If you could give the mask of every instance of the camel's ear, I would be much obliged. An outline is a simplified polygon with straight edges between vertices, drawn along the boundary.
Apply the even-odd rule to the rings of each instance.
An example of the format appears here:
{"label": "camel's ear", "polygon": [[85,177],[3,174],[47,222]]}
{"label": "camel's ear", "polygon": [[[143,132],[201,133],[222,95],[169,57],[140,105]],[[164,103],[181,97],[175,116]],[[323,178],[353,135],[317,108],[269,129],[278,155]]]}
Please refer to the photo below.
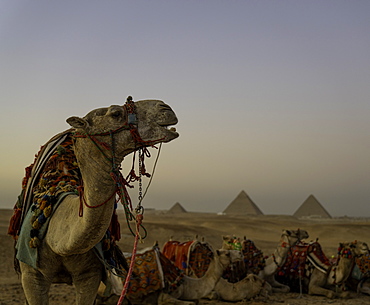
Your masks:
{"label": "camel's ear", "polygon": [[286,230],[287,235],[291,236],[289,235],[291,235],[291,231],[290,230]]}
{"label": "camel's ear", "polygon": [[68,124],[69,124],[73,127],[77,129],[77,128],[86,129],[87,125],[88,127],[88,122],[84,119],[79,117],[73,116],[66,120]]}
{"label": "camel's ear", "polygon": [[220,251],[218,250],[216,250],[217,255],[220,256]]}

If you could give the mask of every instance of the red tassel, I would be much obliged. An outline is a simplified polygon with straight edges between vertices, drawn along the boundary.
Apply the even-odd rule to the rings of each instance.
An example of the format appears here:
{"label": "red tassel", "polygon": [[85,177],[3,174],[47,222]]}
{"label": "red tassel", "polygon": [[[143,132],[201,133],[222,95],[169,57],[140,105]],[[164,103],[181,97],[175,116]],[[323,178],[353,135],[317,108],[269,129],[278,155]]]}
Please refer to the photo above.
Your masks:
{"label": "red tassel", "polygon": [[20,208],[18,208],[14,210],[14,213],[10,220],[10,222],[8,230],[8,234],[12,236],[13,236],[14,239],[17,239],[17,234],[20,228],[20,223],[22,211]]}

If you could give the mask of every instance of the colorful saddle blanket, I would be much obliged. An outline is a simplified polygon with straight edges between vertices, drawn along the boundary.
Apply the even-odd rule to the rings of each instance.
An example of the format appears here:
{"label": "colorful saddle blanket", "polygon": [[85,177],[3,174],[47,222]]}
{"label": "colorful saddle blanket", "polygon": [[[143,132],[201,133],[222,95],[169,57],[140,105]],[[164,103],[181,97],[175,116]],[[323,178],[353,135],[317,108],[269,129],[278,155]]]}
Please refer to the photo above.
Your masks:
{"label": "colorful saddle blanket", "polygon": [[186,275],[200,278],[205,274],[208,269],[210,263],[213,256],[213,250],[211,246],[207,243],[196,241],[190,241],[181,243],[177,241],[167,241],[163,247],[163,255],[173,262],[175,266],[184,271]]}
{"label": "colorful saddle blanket", "polygon": [[258,275],[259,272],[264,268],[266,264],[264,256],[262,251],[255,246],[254,242],[248,239],[244,239],[242,243],[242,251],[244,258],[244,262],[248,273],[252,273]]}
{"label": "colorful saddle blanket", "polygon": [[[127,297],[130,301],[135,302],[142,301],[147,295],[163,289],[169,292],[175,290],[182,281],[184,273],[169,260],[156,248],[152,249],[145,249],[136,255],[135,262],[133,270],[133,274],[130,280],[127,292]],[[127,271],[122,271],[122,287],[127,274]],[[131,254],[125,253],[126,259],[129,265],[131,261]]]}
{"label": "colorful saddle blanket", "polygon": [[284,265],[283,265],[278,273],[279,276],[287,276],[291,278],[310,277],[313,268],[317,268],[321,271],[325,273],[327,272],[331,265],[328,259],[322,250],[321,245],[317,242],[313,242],[311,243],[299,243],[291,247],[287,258]]}
{"label": "colorful saddle blanket", "polygon": [[[143,253],[139,253],[136,255],[135,262],[133,270],[133,275],[130,280],[127,293],[127,298],[131,300],[139,300],[149,294],[161,289],[165,287],[163,273],[160,263],[159,258],[155,250],[153,249]],[[131,261],[131,257],[126,257],[127,262],[129,265]]]}
{"label": "colorful saddle blanket", "polygon": [[[35,157],[34,163],[25,169],[26,174],[22,182],[22,192],[18,199],[14,208],[14,214],[10,222],[8,233],[16,239],[17,259],[36,268],[38,256],[37,249],[47,230],[48,224],[50,219],[64,197],[71,194],[78,195],[78,189],[82,184],[82,178],[74,151],[74,147],[72,137],[72,131],[69,130],[57,135],[50,140],[43,146]],[[120,235],[117,216],[115,213],[112,218],[111,229],[107,238],[109,242],[119,240]],[[14,267],[18,268],[17,263]]]}
{"label": "colorful saddle blanket", "polygon": [[365,278],[369,278],[370,276],[370,255],[369,253],[358,257],[357,257],[355,261],[356,263],[353,269],[352,273],[352,277],[357,280],[361,280]]}

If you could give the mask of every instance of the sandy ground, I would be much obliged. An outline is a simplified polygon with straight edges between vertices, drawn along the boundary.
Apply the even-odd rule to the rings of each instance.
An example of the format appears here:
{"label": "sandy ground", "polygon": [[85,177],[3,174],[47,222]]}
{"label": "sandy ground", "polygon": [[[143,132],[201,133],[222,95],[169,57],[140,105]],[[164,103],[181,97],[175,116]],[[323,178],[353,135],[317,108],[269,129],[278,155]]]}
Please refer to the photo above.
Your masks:
{"label": "sandy ground", "polygon": [[[370,220],[333,219],[329,220],[299,220],[289,216],[263,216],[253,217],[231,216],[197,213],[167,214],[163,212],[147,211],[144,216],[144,225],[148,232],[148,236],[143,244],[139,244],[139,248],[145,248],[151,246],[157,241],[161,247],[171,236],[176,240],[185,241],[193,238],[197,235],[210,243],[215,249],[221,248],[221,235],[233,234],[241,237],[245,236],[255,242],[256,246],[262,250],[266,256],[271,254],[278,243],[282,229],[306,229],[310,235],[309,240],[319,239],[324,251],[327,256],[336,255],[339,242],[359,240],[369,242],[370,230]],[[9,305],[24,304],[25,300],[19,277],[13,269],[13,239],[6,234],[9,220],[12,213],[12,210],[0,210],[0,305]],[[370,296],[358,295],[354,291],[350,299],[344,300],[337,299],[329,300],[324,297],[305,295],[301,296],[297,293],[275,294],[267,299],[259,298],[245,303],[254,305],[261,304],[298,304],[302,305],[311,304],[370,304]],[[73,286],[59,284],[52,286],[50,293],[50,305],[59,305],[74,304],[75,300]],[[126,227],[124,216],[120,215],[122,231],[122,238],[119,244],[123,251],[132,252],[133,239]],[[227,302],[201,300],[200,304],[226,304]]]}

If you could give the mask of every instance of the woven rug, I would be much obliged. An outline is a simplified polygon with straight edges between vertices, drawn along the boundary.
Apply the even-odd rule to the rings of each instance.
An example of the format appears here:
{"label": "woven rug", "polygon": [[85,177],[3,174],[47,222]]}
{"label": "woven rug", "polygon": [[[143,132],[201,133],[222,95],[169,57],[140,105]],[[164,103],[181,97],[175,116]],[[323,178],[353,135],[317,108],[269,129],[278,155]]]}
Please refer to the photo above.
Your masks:
{"label": "woven rug", "polygon": [[[165,285],[164,282],[164,278],[158,255],[157,256],[156,250],[152,249],[136,255],[135,262],[133,270],[133,274],[130,280],[128,289],[127,294],[127,298],[133,301],[137,301],[142,299],[149,294],[162,289]],[[131,261],[131,257],[126,257],[128,265]]]}
{"label": "woven rug", "polygon": [[261,250],[256,247],[253,241],[249,240],[243,240],[242,245],[242,251],[244,259],[244,262],[247,269],[247,273],[252,273],[258,275],[259,272],[264,268],[266,264],[264,256]]}

